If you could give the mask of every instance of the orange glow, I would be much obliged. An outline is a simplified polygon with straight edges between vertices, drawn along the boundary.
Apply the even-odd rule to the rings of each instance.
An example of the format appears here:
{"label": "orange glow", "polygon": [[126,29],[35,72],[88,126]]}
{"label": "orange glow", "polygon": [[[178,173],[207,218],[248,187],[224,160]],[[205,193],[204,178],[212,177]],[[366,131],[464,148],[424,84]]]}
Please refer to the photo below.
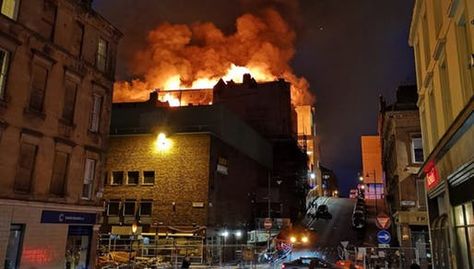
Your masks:
{"label": "orange glow", "polygon": [[22,260],[30,264],[41,265],[43,265],[48,264],[52,262],[54,258],[54,255],[52,250],[47,248],[25,248],[23,251],[22,256]]}
{"label": "orange glow", "polygon": [[[236,32],[227,35],[212,23],[195,23],[191,25],[163,23],[148,33],[147,42],[142,50],[137,51],[131,63],[130,69],[133,75],[140,79],[128,81],[119,81],[114,84],[114,102],[142,101],[147,100],[150,91],[157,90],[164,91],[182,89],[212,89],[221,78],[225,81],[232,81],[240,83],[244,74],[249,73],[257,82],[272,81],[281,78],[291,83],[291,97],[294,105],[313,104],[314,96],[309,90],[309,84],[305,78],[296,76],[289,64],[295,53],[294,46],[296,34],[284,20],[276,10],[266,9],[257,16],[253,14],[244,14],[238,18],[235,24]],[[160,101],[167,102],[172,106],[178,106],[196,103],[192,100],[183,101],[174,95],[160,95]]]}

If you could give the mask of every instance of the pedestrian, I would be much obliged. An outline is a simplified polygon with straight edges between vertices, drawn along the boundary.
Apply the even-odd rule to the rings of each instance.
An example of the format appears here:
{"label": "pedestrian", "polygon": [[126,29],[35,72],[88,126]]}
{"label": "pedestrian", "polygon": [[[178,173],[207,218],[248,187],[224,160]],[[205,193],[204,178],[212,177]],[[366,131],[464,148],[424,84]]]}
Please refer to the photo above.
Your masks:
{"label": "pedestrian", "polygon": [[421,269],[421,267],[415,262],[414,262],[410,265],[410,269]]}
{"label": "pedestrian", "polygon": [[182,263],[181,268],[190,268],[190,260],[188,255],[186,255],[183,259]]}

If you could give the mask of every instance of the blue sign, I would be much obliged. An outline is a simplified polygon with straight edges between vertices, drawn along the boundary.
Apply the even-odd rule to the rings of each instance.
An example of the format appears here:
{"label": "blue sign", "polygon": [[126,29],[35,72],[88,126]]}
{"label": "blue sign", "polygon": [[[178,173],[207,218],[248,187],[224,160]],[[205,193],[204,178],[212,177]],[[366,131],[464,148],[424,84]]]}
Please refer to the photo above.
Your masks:
{"label": "blue sign", "polygon": [[385,230],[380,230],[377,234],[378,243],[383,244],[389,244],[391,240],[391,236],[389,232]]}
{"label": "blue sign", "polygon": [[96,224],[96,214],[94,213],[71,212],[53,211],[43,210],[41,218],[41,223],[53,223],[76,224]]}

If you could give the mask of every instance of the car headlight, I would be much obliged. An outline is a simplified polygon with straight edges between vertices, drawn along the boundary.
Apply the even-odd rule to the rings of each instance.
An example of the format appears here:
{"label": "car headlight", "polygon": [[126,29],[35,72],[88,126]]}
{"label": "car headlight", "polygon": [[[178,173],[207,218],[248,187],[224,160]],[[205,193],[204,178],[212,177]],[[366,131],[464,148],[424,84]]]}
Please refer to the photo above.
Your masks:
{"label": "car headlight", "polygon": [[297,241],[296,238],[297,237],[291,236],[290,239],[291,242],[294,243]]}
{"label": "car headlight", "polygon": [[301,239],[301,240],[303,243],[307,243],[309,240],[307,236],[303,236]]}

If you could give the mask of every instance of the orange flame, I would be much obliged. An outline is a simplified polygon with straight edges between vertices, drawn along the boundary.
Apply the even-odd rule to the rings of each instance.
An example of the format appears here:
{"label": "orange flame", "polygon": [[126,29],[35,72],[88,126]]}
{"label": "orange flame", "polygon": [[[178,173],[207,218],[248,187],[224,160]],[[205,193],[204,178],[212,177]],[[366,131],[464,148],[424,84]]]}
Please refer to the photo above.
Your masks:
{"label": "orange flame", "polygon": [[[146,100],[150,91],[154,89],[168,90],[212,88],[221,78],[225,81],[241,82],[244,73],[250,73],[257,82],[272,81],[278,78],[283,78],[291,83],[292,102],[296,105],[314,103],[314,96],[309,90],[309,85],[306,79],[295,75],[288,63],[294,54],[293,44],[295,37],[295,33],[275,10],[269,9],[264,12],[262,18],[251,14],[244,14],[236,20],[236,32],[227,36],[212,23],[198,23],[191,25],[175,25],[167,23],[162,24],[148,34],[148,42],[147,47],[137,53],[132,66],[132,70],[135,76],[142,78],[129,81],[120,81],[114,84],[114,102]],[[179,100],[169,93],[160,97],[162,101],[168,101],[172,107],[181,105]]]}

